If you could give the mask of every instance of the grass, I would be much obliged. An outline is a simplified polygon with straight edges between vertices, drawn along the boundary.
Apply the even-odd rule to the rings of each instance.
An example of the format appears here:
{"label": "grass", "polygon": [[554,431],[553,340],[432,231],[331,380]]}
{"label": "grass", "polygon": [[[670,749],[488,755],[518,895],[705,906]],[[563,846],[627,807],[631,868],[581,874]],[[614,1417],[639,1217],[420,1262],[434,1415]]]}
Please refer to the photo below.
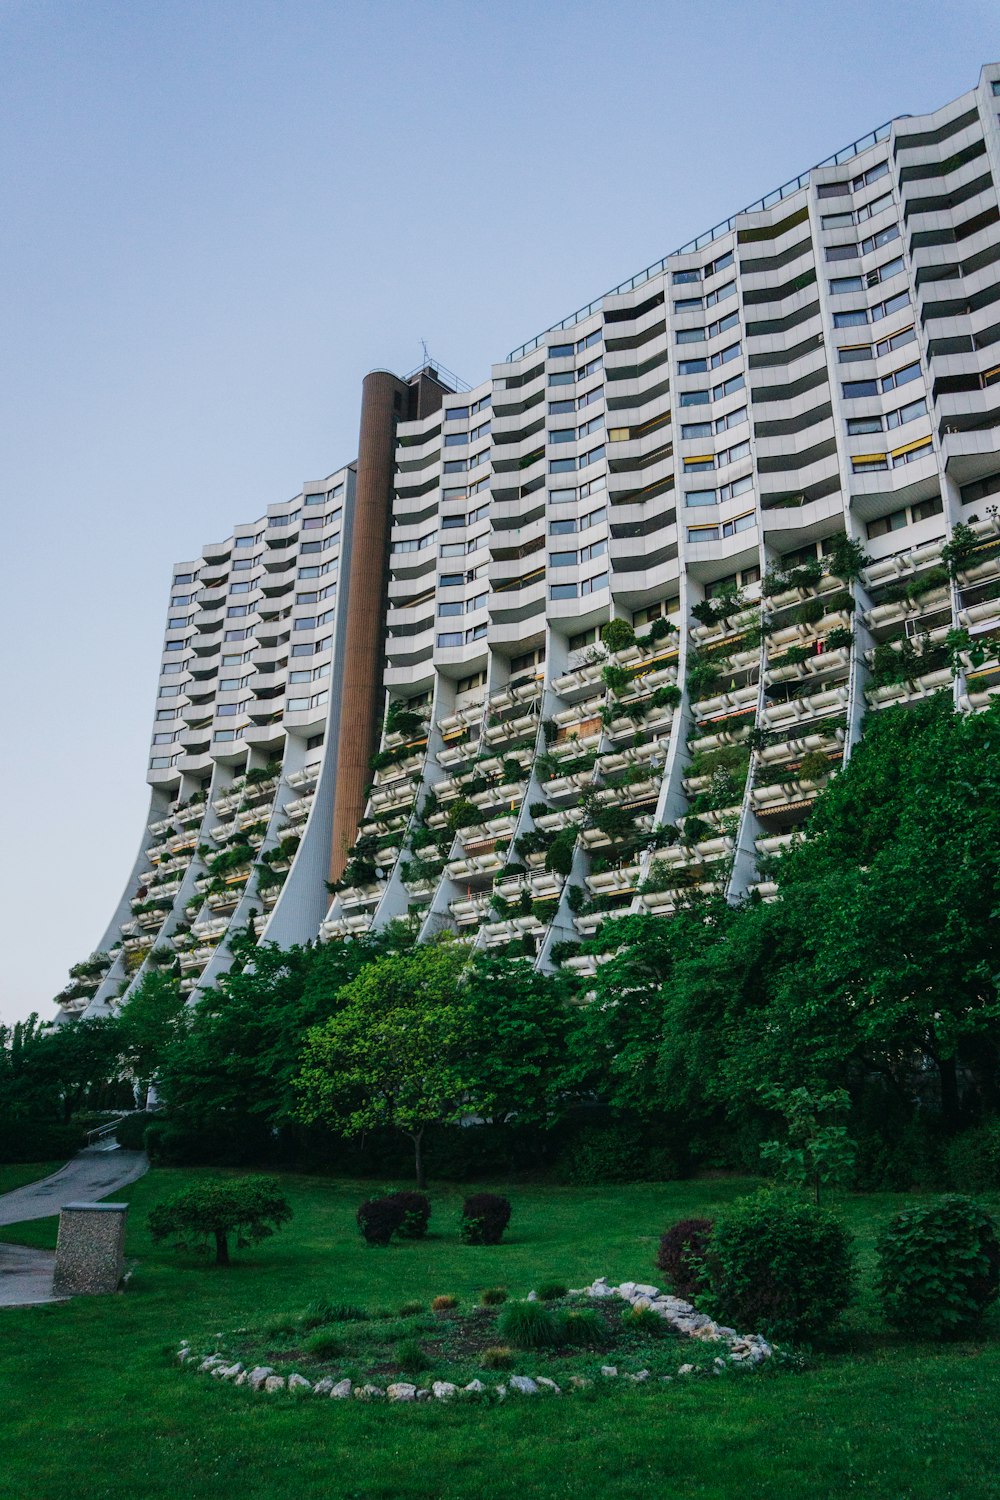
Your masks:
{"label": "grass", "polygon": [[37,1181],[58,1171],[65,1163],[61,1160],[52,1162],[39,1162],[23,1164],[0,1165],[0,1194],[6,1193],[30,1183]]}
{"label": "grass", "polygon": [[[599,1496],[601,1500],[672,1497],[828,1500],[847,1494],[896,1500],[1000,1500],[993,1434],[1000,1416],[1000,1347],[996,1314],[980,1338],[950,1345],[907,1341],[885,1331],[867,1293],[840,1341],[802,1373],[609,1389],[491,1408],[430,1406],[395,1409],[307,1397],[255,1397],[170,1365],[180,1337],[209,1346],[219,1330],[286,1320],[323,1301],[397,1311],[403,1303],[450,1293],[471,1310],[485,1288],[501,1283],[517,1299],[545,1279],[577,1286],[595,1276],[659,1281],[653,1262],[658,1236],[677,1217],[712,1214],[747,1187],[733,1180],[588,1189],[535,1186],[514,1189],[512,1223],[500,1247],[461,1246],[456,1234],[464,1187],[434,1189],[429,1239],[366,1248],[353,1222],[364,1184],[290,1176],[284,1181],[296,1218],[278,1235],[220,1271],[151,1246],[144,1219],[153,1203],[189,1184],[194,1174],[157,1170],[120,1193],[131,1201],[128,1253],[138,1261],[125,1295],[0,1313],[0,1398],[4,1437],[0,1497],[34,1494],[45,1500],[208,1500],[229,1492],[247,1500],[432,1500],[523,1500]],[[858,1236],[866,1271],[870,1271],[877,1227],[907,1199],[886,1194],[844,1197],[833,1206]],[[53,1246],[57,1223],[50,1219],[1,1231],[4,1240]]]}

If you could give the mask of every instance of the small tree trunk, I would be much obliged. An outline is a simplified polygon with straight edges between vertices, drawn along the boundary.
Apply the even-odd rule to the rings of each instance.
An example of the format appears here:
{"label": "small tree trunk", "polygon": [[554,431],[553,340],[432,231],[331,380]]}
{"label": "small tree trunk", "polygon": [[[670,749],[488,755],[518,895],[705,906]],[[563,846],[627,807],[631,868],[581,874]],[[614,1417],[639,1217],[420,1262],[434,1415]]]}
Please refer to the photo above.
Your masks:
{"label": "small tree trunk", "polygon": [[217,1266],[230,1266],[230,1261],[228,1247],[228,1232],[222,1228],[214,1231],[216,1246],[216,1257],[215,1262]]}
{"label": "small tree trunk", "polygon": [[423,1191],[426,1186],[426,1181],[422,1150],[422,1141],[423,1129],[411,1133],[415,1152],[415,1164],[416,1186],[418,1191]]}

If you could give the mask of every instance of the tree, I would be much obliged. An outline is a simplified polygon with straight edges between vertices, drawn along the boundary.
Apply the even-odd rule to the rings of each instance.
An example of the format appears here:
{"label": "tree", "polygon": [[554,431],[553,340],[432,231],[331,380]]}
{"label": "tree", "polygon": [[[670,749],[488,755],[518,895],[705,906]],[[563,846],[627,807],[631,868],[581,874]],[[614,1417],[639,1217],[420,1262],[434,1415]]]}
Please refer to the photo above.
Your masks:
{"label": "tree", "polygon": [[235,1234],[237,1247],[244,1248],[269,1237],[292,1217],[292,1211],[275,1180],[261,1177],[246,1177],[227,1180],[203,1182],[170,1200],[155,1206],[149,1214],[148,1225],[154,1242],[172,1238],[177,1249],[206,1253],[212,1241],[215,1246],[215,1265],[230,1265],[229,1237]]}
{"label": "tree", "polygon": [[421,1142],[428,1124],[456,1122],[465,1112],[466,1073],[469,1039],[468,1010],[459,980],[469,957],[463,948],[450,944],[429,945],[405,953],[386,956],[367,966],[341,991],[339,1012],[308,1032],[298,1080],[301,1119],[326,1123],[351,1136],[386,1125],[399,1130],[413,1141],[417,1189],[426,1186]]}
{"label": "tree", "polygon": [[815,1204],[819,1206],[821,1185],[831,1185],[845,1181],[854,1166],[856,1147],[843,1124],[833,1123],[833,1117],[846,1115],[850,1103],[849,1094],[841,1089],[824,1094],[813,1093],[802,1087],[790,1091],[766,1086],[760,1089],[762,1100],[778,1111],[785,1120],[787,1135],[786,1141],[771,1140],[761,1146],[761,1159],[771,1167],[779,1180],[789,1185],[813,1187]]}
{"label": "tree", "polygon": [[144,975],[118,1014],[118,1039],[122,1058],[135,1080],[138,1098],[143,1095],[151,1082],[169,1045],[190,1021],[192,1011],[188,1008],[177,977],[154,968]]}
{"label": "tree", "polygon": [[526,960],[479,953],[463,978],[464,1025],[468,1036],[464,1074],[470,1108],[493,1124],[544,1125],[552,1123],[560,1111],[566,1082],[564,1078],[567,1034],[572,1017],[568,1008],[568,984],[563,977],[540,974]]}

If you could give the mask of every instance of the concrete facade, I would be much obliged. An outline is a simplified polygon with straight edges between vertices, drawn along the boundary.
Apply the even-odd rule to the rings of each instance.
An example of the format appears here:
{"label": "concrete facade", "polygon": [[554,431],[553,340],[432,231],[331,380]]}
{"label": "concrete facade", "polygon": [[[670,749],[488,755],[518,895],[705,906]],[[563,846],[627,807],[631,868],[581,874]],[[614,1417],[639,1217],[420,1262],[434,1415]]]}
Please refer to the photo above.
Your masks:
{"label": "concrete facade", "polygon": [[[66,1014],[102,1008],[160,958],[179,956],[189,987],[210,983],[229,963],[228,937],[256,913],[258,933],[284,943],[355,935],[410,913],[425,937],[448,927],[466,940],[593,972],[605,916],[627,910],[668,914],[694,890],[774,895],[767,862],[796,838],[823,783],[851,753],[867,710],[947,689],[960,710],[980,709],[1000,687],[1000,63],[984,68],[977,88],[930,115],[893,120],[511,353],[475,389],[412,399],[413,384],[379,372],[365,383],[360,459],[176,570],[149,770],[153,801],[141,852],[94,969],[60,998]],[[221,881],[207,866],[249,830],[250,855]],[[609,651],[599,633],[616,619],[638,637]],[[389,708],[373,777],[364,771],[373,727]],[[868,557],[860,571],[847,565],[850,541]]]}

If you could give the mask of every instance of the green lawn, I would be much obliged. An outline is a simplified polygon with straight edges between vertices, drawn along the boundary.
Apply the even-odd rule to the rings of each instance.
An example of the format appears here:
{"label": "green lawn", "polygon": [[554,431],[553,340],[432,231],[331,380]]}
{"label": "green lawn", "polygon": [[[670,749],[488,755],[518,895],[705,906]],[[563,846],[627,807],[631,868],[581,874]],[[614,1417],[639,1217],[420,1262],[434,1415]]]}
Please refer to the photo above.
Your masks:
{"label": "green lawn", "polygon": [[7,1165],[0,1165],[0,1195],[52,1174],[65,1164],[62,1161]]}
{"label": "green lawn", "polygon": [[[950,1345],[909,1343],[886,1333],[868,1299],[855,1311],[846,1337],[805,1372],[597,1391],[591,1396],[535,1398],[494,1408],[428,1406],[392,1408],[305,1398],[255,1396],[182,1371],[170,1362],[182,1336],[210,1346],[215,1333],[300,1309],[316,1296],[386,1308],[448,1292],[471,1301],[483,1286],[502,1283],[518,1295],[545,1277],[579,1284],[595,1275],[657,1281],[652,1261],[659,1230],[683,1214],[713,1212],[747,1187],[731,1180],[597,1189],[511,1188],[514,1214],[507,1244],[494,1249],[459,1246],[455,1230],[463,1189],[433,1188],[433,1239],[376,1250],[362,1244],[352,1216],[366,1189],[357,1183],[290,1176],[284,1181],[296,1215],[290,1226],[224,1272],[183,1261],[151,1246],[143,1226],[147,1208],[189,1180],[191,1174],[156,1170],[121,1194],[133,1202],[128,1249],[139,1262],[125,1295],[0,1314],[0,1407],[3,1436],[0,1495],[56,1500],[198,1500],[230,1494],[244,1500],[428,1500],[432,1497],[599,1497],[603,1500],[697,1496],[709,1500],[746,1496],[806,1500],[852,1495],[927,1500],[1000,1496],[995,1434],[1000,1416],[1000,1339],[995,1321],[980,1340]],[[867,1266],[878,1225],[905,1200],[891,1194],[844,1198],[834,1206],[858,1235]],[[5,1240],[53,1245],[55,1220],[2,1230]]]}

